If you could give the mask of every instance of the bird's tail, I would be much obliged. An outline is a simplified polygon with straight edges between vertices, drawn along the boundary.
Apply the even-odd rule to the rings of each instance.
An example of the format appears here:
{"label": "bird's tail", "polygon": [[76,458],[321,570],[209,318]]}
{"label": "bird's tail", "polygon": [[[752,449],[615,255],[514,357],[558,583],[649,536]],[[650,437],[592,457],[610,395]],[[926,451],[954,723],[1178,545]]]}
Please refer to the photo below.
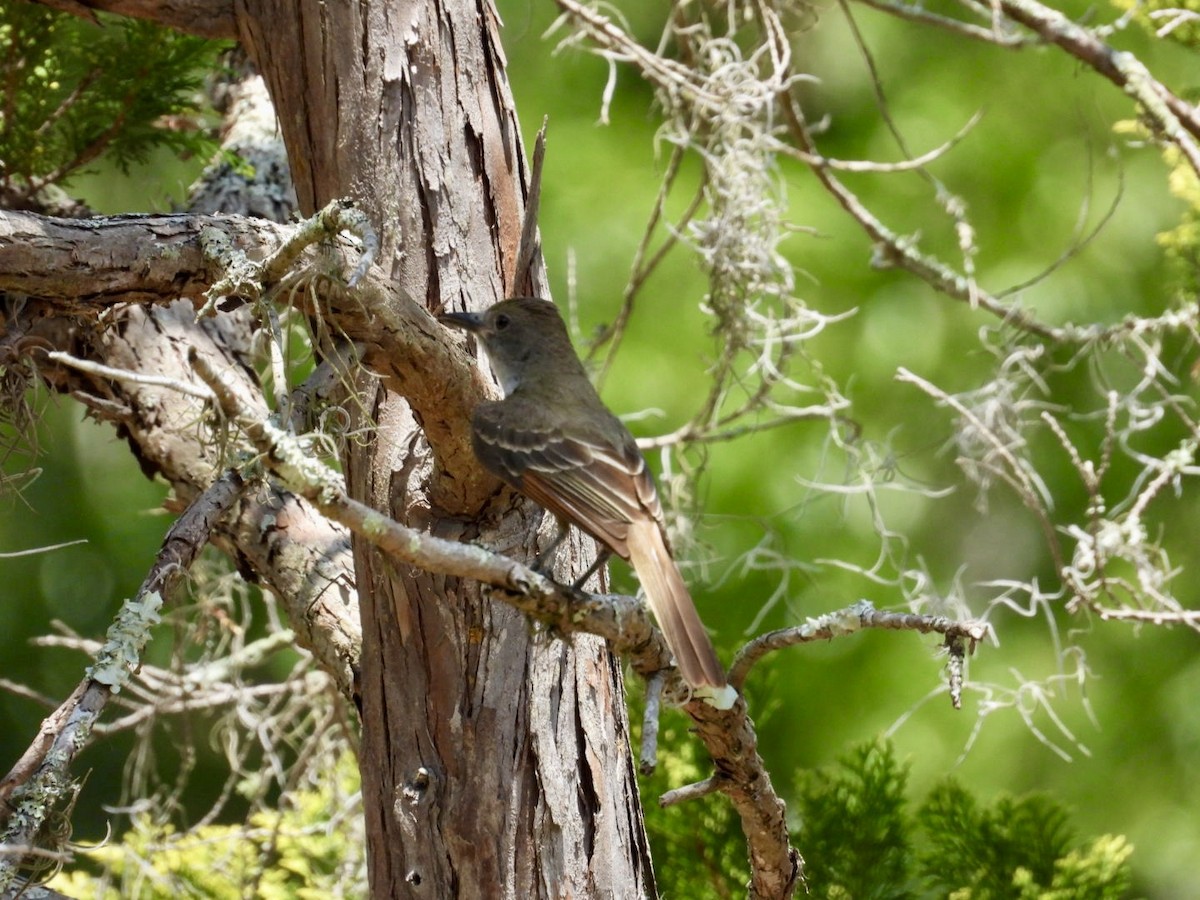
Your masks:
{"label": "bird's tail", "polygon": [[693,688],[709,687],[719,691],[726,686],[725,674],[676,564],[666,545],[661,529],[657,522],[648,517],[642,522],[632,523],[627,543],[630,561],[644,589],[650,607],[674,656],[682,678]]}

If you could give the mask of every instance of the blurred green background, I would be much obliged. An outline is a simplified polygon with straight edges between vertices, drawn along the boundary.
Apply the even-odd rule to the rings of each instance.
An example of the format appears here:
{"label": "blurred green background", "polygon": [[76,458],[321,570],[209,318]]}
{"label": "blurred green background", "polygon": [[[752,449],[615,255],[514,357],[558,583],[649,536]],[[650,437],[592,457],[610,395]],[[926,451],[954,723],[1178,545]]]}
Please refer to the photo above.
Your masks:
{"label": "blurred green background", "polygon": [[[1138,896],[1195,896],[1195,858],[1200,849],[1200,658],[1196,633],[1070,619],[1056,609],[1057,625],[1085,650],[1091,674],[1084,684],[1061,685],[1053,702],[1062,730],[1026,696],[1013,704],[974,689],[958,713],[937,690],[944,678],[936,640],[905,633],[868,634],[780,653],[755,670],[747,687],[768,765],[785,798],[800,770],[830,763],[851,744],[890,731],[918,794],[949,771],[980,792],[1047,790],[1071,807],[1081,833],[1126,833],[1134,844]],[[1047,322],[1113,322],[1128,314],[1156,315],[1176,299],[1154,233],[1175,226],[1184,209],[1168,192],[1160,153],[1114,135],[1112,124],[1135,116],[1121,92],[1052,49],[1000,50],[854,8],[897,125],[915,154],[947,141],[978,112],[980,123],[930,170],[965,201],[980,251],[975,261],[981,284],[994,289],[1025,281],[1051,264],[1121,196],[1111,222],[1074,260],[1018,296]],[[785,244],[802,298],[824,313],[857,312],[819,337],[811,349],[846,392],[865,441],[887,442],[900,475],[927,487],[956,489],[942,500],[901,493],[883,495],[887,524],[904,533],[944,594],[958,582],[979,611],[994,593],[979,583],[1004,578],[1058,584],[1037,524],[1011,495],[997,490],[983,512],[952,459],[953,418],[893,376],[901,365],[953,391],[975,388],[995,366],[977,336],[993,319],[939,295],[906,274],[870,268],[871,243],[800,164],[780,163],[792,220],[808,229]],[[555,299],[572,307],[584,340],[614,315],[670,150],[656,142],[657,119],[651,91],[630,70],[620,69],[608,126],[598,123],[607,64],[573,49],[555,53],[552,3],[500,1],[512,85],[529,147],[544,114],[550,117],[540,228]],[[119,601],[136,589],[170,520],[157,511],[165,489],[145,481],[123,443],[65,398],[43,399],[37,462],[44,470],[0,519],[0,548],[11,550],[83,538],[89,543],[45,556],[0,560],[7,595],[0,605],[0,674],[61,698],[80,678],[78,658],[27,646],[56,617],[86,636],[100,637]],[[777,572],[742,574],[737,561],[770,532],[792,564],[785,596],[757,627],[761,632],[867,599],[884,608],[900,603],[894,590],[815,561],[837,557],[870,566],[880,548],[863,501],[814,491],[800,480],[843,482],[841,460],[828,454],[826,424],[813,421],[714,446],[701,484],[698,536],[708,551],[706,567],[691,575],[700,609],[727,660],[780,582]],[[661,410],[630,425],[640,435],[667,431],[686,421],[701,401],[714,348],[700,306],[706,283],[693,257],[677,251],[651,279],[603,393],[616,411]],[[814,8],[795,44],[797,67],[821,79],[800,89],[811,121],[830,116],[823,152],[849,159],[900,159],[880,113],[866,66],[839,9]],[[920,235],[923,248],[956,263],[953,223],[938,210],[929,184],[913,173],[845,178],[896,232]],[[1012,686],[1060,670],[1045,618],[993,613],[1001,644],[982,647],[969,665],[971,683]],[[74,186],[98,209],[112,212],[163,209],[180,200],[202,163],[161,159],[124,179],[104,170]],[[1195,604],[1194,489],[1158,506],[1181,600]],[[1130,29],[1112,40],[1143,55],[1160,78],[1181,90],[1193,87],[1193,56]],[[34,733],[43,713],[31,701],[0,695],[0,760],[12,760]],[[100,742],[85,757],[95,773],[81,807],[116,800],[123,744]],[[1087,498],[1060,449],[1047,445],[1042,466],[1064,517]],[[644,43],[656,44],[662,4],[628,4],[629,25]],[[671,208],[683,209],[695,178],[693,159]],[[1184,376],[1194,360],[1183,347],[1169,360]],[[1055,399],[1070,398],[1068,377]]]}

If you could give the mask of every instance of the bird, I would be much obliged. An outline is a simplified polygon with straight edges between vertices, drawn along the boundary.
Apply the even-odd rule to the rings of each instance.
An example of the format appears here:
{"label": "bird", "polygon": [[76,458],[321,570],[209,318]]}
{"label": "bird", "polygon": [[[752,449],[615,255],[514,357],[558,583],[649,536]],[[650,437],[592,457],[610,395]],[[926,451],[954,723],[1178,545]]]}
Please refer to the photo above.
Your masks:
{"label": "bird", "polygon": [[543,299],[520,297],[500,301],[481,313],[447,313],[438,318],[443,324],[472,333],[482,346],[504,394],[504,399],[479,403],[472,413],[472,446],[482,467],[559,518],[582,529],[633,567],[683,680],[691,687],[719,697],[729,695],[725,673],[672,554],[654,481],[630,431],[601,401],[571,343],[567,328],[555,304]]}

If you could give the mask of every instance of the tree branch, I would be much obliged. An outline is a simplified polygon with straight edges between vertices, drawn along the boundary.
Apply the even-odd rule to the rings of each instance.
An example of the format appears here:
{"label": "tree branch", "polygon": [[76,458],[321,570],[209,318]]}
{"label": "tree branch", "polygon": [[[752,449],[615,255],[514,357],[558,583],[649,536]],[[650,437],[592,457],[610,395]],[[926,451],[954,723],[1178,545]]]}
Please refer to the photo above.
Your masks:
{"label": "tree branch", "polygon": [[469,413],[488,391],[479,368],[459,349],[445,340],[443,327],[379,271],[353,270],[359,286],[349,292],[336,280],[293,268],[305,248],[329,234],[331,225],[343,226],[346,207],[336,202],[307,221],[287,227],[252,217],[179,215],[122,216],[87,220],[69,220],[21,212],[0,213],[0,290],[31,297],[28,314],[35,319],[42,304],[50,304],[53,313],[95,317],[106,307],[130,302],[164,304],[182,298],[195,302],[213,290],[230,297],[276,295],[364,346],[363,363],[382,377],[386,385],[406,398],[420,417],[442,473],[437,500],[447,511],[462,514],[476,511],[497,488],[498,483],[478,466],[470,449]]}
{"label": "tree branch", "polygon": [[777,630],[756,637],[739,651],[729,671],[729,682],[740,690],[751,668],[769,653],[798,644],[821,640],[825,641],[865,629],[902,630],[944,634],[948,640],[967,639],[969,652],[991,632],[989,626],[982,622],[962,622],[945,617],[876,610],[872,604],[864,600],[844,609],[825,614],[797,626]]}
{"label": "tree branch", "polygon": [[[86,677],[64,703],[44,721],[36,739],[0,783],[0,843],[22,847],[30,847],[56,802],[72,792],[69,770],[77,754],[87,745],[89,734],[112,693],[119,691],[140,663],[140,655],[166,597],[174,592],[182,575],[209,540],[216,521],[230,509],[242,488],[241,477],[230,471],[199,496],[170,529],[155,560],[135,597],[124,604]],[[20,857],[0,857],[0,894],[15,880]]]}
{"label": "tree branch", "polygon": [[999,8],[1010,18],[1035,32],[1093,69],[1136,100],[1166,138],[1180,149],[1195,172],[1200,175],[1200,148],[1195,140],[1200,137],[1200,112],[1191,104],[1181,99],[1155,78],[1133,53],[1118,51],[1097,37],[1094,31],[1074,23],[1059,11],[1032,0],[997,0]]}
{"label": "tree branch", "polygon": [[237,39],[233,0],[34,0],[44,6],[94,21],[94,11],[100,11],[150,21],[188,33],[211,39]]}
{"label": "tree branch", "polygon": [[105,307],[128,302],[162,304],[182,298],[195,300],[203,296],[220,273],[206,253],[201,236],[219,234],[231,247],[248,254],[279,243],[296,231],[294,227],[243,216],[200,216],[188,214],[116,216],[87,219],[67,219],[11,210],[0,213],[0,290],[43,299],[61,310],[96,315]]}

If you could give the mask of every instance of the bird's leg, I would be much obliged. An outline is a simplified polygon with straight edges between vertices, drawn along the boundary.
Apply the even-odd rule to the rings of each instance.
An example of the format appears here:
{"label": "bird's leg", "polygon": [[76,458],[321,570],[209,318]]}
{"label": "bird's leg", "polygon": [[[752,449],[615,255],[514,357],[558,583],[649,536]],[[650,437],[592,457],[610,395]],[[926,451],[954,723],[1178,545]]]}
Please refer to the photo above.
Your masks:
{"label": "bird's leg", "polygon": [[544,567],[551,561],[557,548],[561,545],[568,535],[570,526],[563,518],[555,516],[557,532],[553,540],[545,549],[540,552],[533,562],[531,568],[540,573],[545,573]]}
{"label": "bird's leg", "polygon": [[[551,562],[555,552],[569,534],[570,524],[564,518],[556,517],[557,530],[554,540],[543,550],[536,557],[531,567],[540,573],[547,574],[545,567]],[[597,540],[597,557],[588,568],[571,586],[573,591],[581,591],[584,584],[605,564],[612,554],[612,550]]]}
{"label": "bird's leg", "polygon": [[582,587],[599,568],[604,565],[612,554],[612,551],[606,546],[597,542],[598,550],[596,558],[582,576],[575,581],[572,585],[573,590],[580,591]]}

